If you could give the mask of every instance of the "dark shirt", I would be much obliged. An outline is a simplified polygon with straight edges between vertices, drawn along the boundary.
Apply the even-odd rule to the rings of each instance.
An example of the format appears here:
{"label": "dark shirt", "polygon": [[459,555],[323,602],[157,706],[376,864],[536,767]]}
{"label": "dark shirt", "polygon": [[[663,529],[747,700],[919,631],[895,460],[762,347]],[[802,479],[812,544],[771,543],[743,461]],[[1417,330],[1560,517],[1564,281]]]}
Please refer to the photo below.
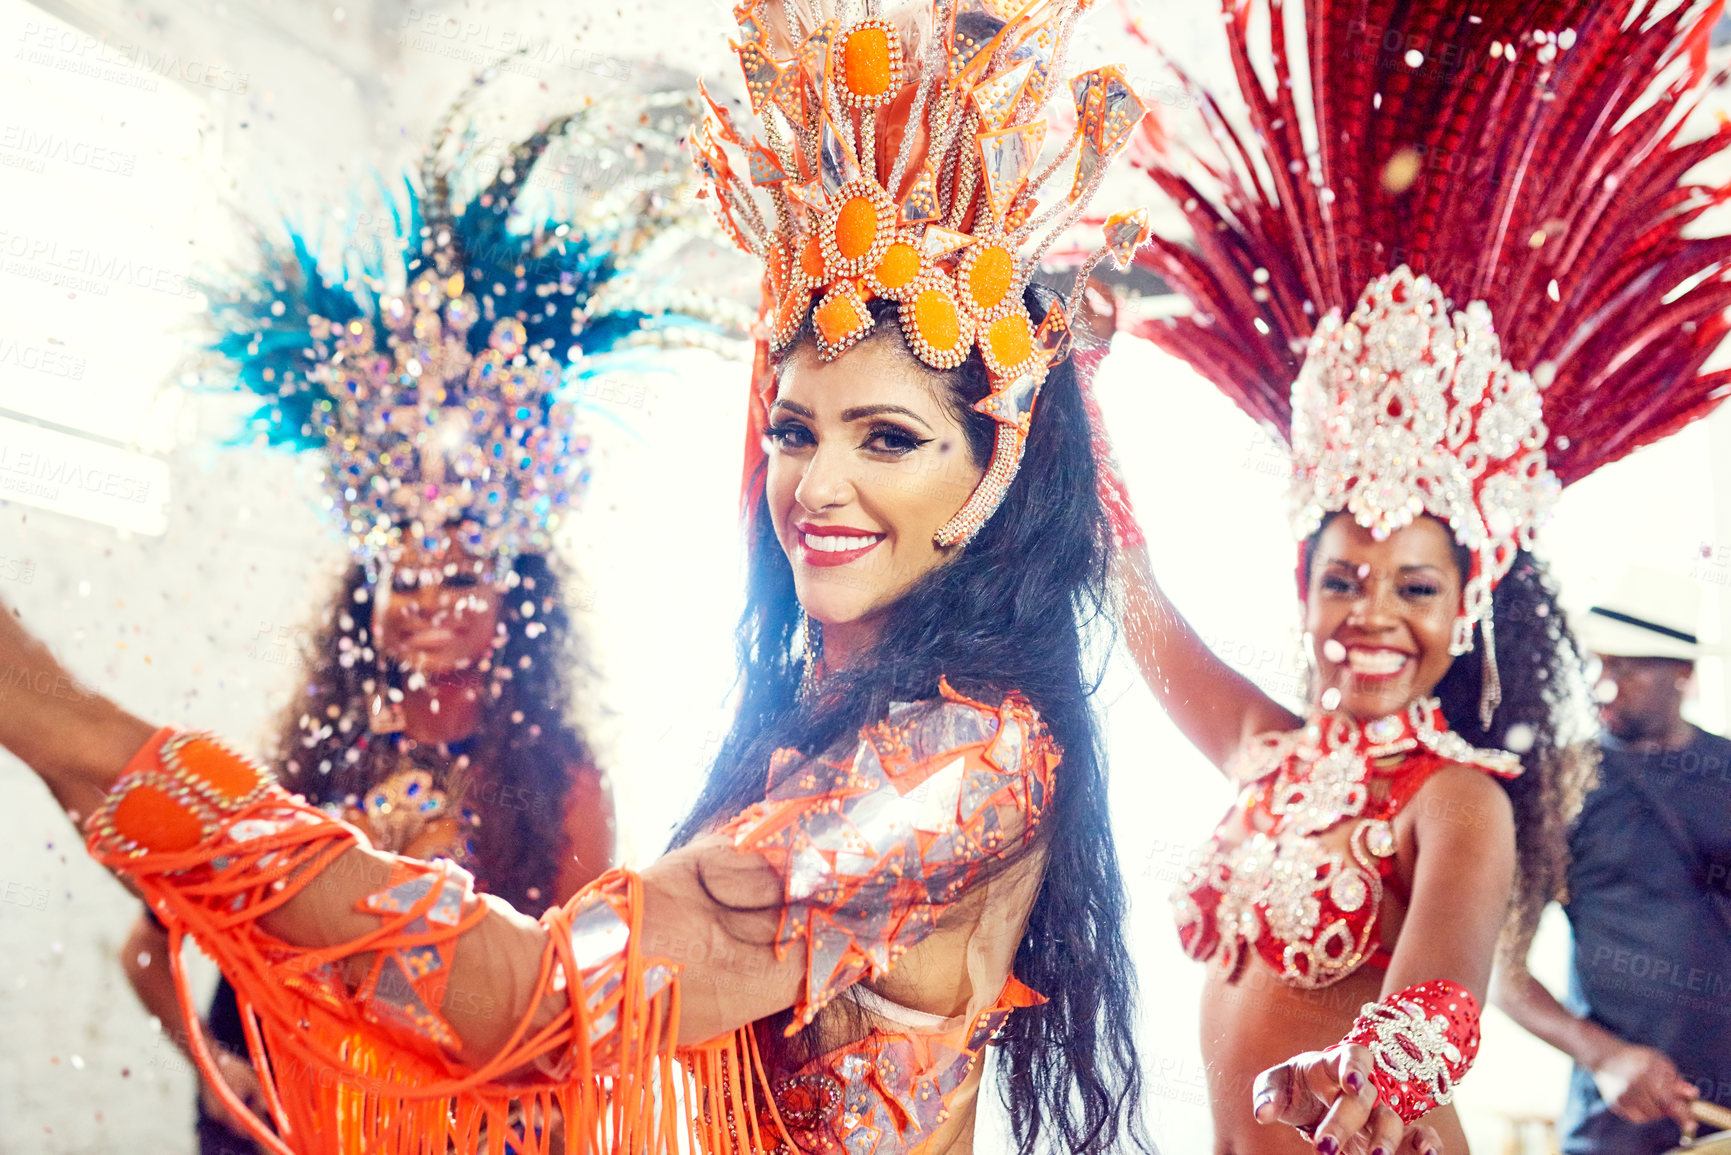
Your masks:
{"label": "dark shirt", "polygon": [[[1666,1054],[1704,1099],[1731,1106],[1731,811],[1731,741],[1699,730],[1685,749],[1653,754],[1633,753],[1605,734],[1600,786],[1590,794],[1571,836],[1566,912],[1572,928],[1573,948],[1568,1007],[1628,1042],[1652,1047]],[[1568,1105],[1561,1125],[1566,1155],[1659,1155],[1678,1144],[1681,1129],[1671,1120],[1636,1126],[1610,1113],[1588,1071],[1577,1065],[1572,1073]],[[1655,807],[1669,811],[1691,845],[1685,851]]]}

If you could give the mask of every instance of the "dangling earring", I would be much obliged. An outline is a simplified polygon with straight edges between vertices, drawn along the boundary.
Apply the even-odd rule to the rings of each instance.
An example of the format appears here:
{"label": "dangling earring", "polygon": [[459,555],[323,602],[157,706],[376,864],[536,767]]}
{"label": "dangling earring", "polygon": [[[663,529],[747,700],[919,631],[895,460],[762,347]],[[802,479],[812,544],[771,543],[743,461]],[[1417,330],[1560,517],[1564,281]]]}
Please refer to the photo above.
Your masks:
{"label": "dangling earring", "polygon": [[400,733],[406,729],[406,715],[400,702],[393,702],[381,682],[380,688],[373,695],[369,709],[369,731],[374,735]]}
{"label": "dangling earring", "polygon": [[406,729],[406,713],[399,700],[393,701],[390,695],[390,680],[387,675],[387,660],[380,642],[378,624],[385,612],[392,578],[392,567],[388,560],[369,558],[367,562],[367,580],[364,599],[357,591],[357,601],[365,605],[366,621],[356,620],[356,642],[361,653],[370,648],[374,667],[373,690],[369,702],[367,719],[369,733],[376,735],[399,733]]}
{"label": "dangling earring", "polygon": [[814,622],[802,608],[800,612],[801,650],[803,669],[797,695],[799,701],[806,701],[813,695],[820,677],[822,637],[822,626],[820,622]]}
{"label": "dangling earring", "polygon": [[1479,705],[1479,715],[1482,729],[1488,731],[1502,697],[1499,672],[1496,657],[1492,614],[1487,612],[1481,621],[1483,639],[1481,697]]}
{"label": "dangling earring", "polygon": [[368,717],[368,730],[373,735],[398,734],[406,730],[406,712],[400,697],[393,700],[387,670],[387,662],[374,637],[372,639],[375,658],[374,690],[369,704]]}
{"label": "dangling earring", "polygon": [[1299,668],[1301,677],[1300,696],[1307,704],[1315,688],[1317,673],[1315,657],[1315,639],[1312,631],[1304,630],[1301,635],[1299,646]]}

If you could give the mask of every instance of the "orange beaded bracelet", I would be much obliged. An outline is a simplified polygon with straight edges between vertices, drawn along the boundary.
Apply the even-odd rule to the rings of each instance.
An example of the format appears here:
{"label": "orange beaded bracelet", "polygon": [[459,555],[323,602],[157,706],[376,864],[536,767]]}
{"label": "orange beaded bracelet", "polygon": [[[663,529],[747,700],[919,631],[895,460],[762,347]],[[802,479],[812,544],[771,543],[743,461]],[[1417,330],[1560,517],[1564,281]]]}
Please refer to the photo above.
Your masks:
{"label": "orange beaded bracelet", "polygon": [[187,851],[212,838],[222,826],[222,819],[259,801],[274,783],[272,772],[237,753],[210,734],[163,727],[129,761],[101,807],[90,817],[87,829],[98,851],[130,857]]}

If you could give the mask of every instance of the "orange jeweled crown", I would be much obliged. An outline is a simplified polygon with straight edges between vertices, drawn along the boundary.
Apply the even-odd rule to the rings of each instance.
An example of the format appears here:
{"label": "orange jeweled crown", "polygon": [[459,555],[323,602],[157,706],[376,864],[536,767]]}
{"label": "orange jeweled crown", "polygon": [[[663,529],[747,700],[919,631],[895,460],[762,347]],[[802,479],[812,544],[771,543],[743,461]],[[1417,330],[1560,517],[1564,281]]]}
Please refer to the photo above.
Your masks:
{"label": "orange jeweled crown", "polygon": [[[1148,236],[1145,210],[1119,214],[1106,221],[1106,245],[1084,263],[1069,299],[1036,322],[1022,301],[1029,274],[1053,241],[1077,220],[1146,110],[1116,67],[1096,69],[1071,80],[1077,129],[1050,161],[1039,165],[1048,125],[1044,112],[1072,29],[1089,0],[1030,0],[1013,7],[986,0],[919,0],[901,10],[917,19],[891,21],[877,0],[840,5],[846,15],[828,16],[809,3],[786,0],[786,29],[772,28],[767,0],[747,0],[735,9],[748,97],[764,135],[743,141],[725,107],[705,94],[708,114],[691,136],[695,161],[713,190],[717,218],[735,243],[765,262],[762,314],[771,347],[779,351],[795,339],[810,314],[821,356],[832,361],[872,331],[871,298],[894,300],[908,345],[923,362],[939,370],[960,366],[977,346],[994,390],[974,408],[1000,422],[991,464],[968,502],[934,537],[940,547],[967,541],[996,510],[1019,466],[1039,390],[1049,367],[1068,354],[1069,325],[1088,273],[1108,252],[1121,266]],[[1039,209],[1038,193],[1075,156],[1070,190]],[[768,211],[751,189],[767,190]]]}

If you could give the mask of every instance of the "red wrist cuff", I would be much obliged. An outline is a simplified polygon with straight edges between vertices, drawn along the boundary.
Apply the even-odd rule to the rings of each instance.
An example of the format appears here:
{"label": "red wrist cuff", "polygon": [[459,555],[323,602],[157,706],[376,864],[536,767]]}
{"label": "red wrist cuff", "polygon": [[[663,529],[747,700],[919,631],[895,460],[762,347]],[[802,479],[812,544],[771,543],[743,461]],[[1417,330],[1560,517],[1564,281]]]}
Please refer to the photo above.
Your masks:
{"label": "red wrist cuff", "polygon": [[1364,1045],[1373,1055],[1372,1081],[1382,1101],[1408,1124],[1434,1108],[1451,1102],[1455,1086],[1474,1062],[1480,1041],[1480,1007],[1475,997],[1461,985],[1445,980],[1434,980],[1410,986],[1379,1003],[1366,1004],[1343,1042]]}

